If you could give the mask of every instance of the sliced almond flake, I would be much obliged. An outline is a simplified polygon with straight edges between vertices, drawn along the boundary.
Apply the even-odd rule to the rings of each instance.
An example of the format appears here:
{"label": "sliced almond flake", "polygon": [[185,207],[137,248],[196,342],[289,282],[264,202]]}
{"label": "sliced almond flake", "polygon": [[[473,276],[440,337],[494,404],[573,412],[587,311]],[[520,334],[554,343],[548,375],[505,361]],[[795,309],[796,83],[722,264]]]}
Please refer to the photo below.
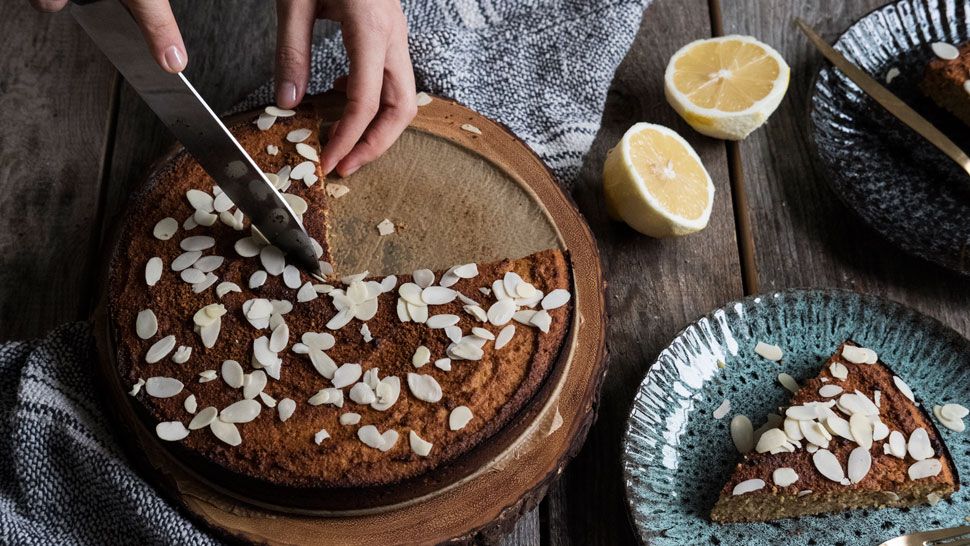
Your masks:
{"label": "sliced almond flake", "polygon": [[823,397],[829,398],[834,397],[840,395],[843,391],[843,387],[836,385],[823,385],[818,391],[819,395]]}
{"label": "sliced almond flake", "polygon": [[157,363],[166,357],[175,347],[176,343],[176,339],[174,335],[169,335],[159,340],[149,348],[145,358],[146,362],[150,364]]}
{"label": "sliced almond flake", "polygon": [[959,58],[960,54],[959,49],[950,43],[940,42],[931,43],[931,48],[934,54],[941,59],[946,60],[955,60]]}
{"label": "sliced almond flake", "polygon": [[781,360],[783,356],[783,350],[778,346],[765,343],[759,341],[756,345],[754,349],[757,354],[768,360],[777,362]]}
{"label": "sliced almond flake", "polygon": [[848,368],[843,364],[839,362],[835,362],[830,365],[830,372],[834,378],[845,381],[848,376]]}
{"label": "sliced almond flake", "polygon": [[188,361],[191,356],[192,348],[188,346],[179,346],[173,354],[172,357],[172,361],[177,364],[183,364]]}
{"label": "sliced almond flake", "polygon": [[327,183],[325,189],[328,196],[332,198],[337,199],[342,197],[349,193],[350,189],[348,186],[342,184],[334,183]]}
{"label": "sliced almond flake", "polygon": [[439,285],[443,287],[450,287],[456,284],[461,278],[454,274],[450,271],[445,272],[439,282]]}
{"label": "sliced almond flake", "polygon": [[189,231],[197,227],[198,225],[194,217],[194,212],[183,222],[182,226],[183,230]]}
{"label": "sliced almond flake", "polygon": [[415,431],[411,430],[409,433],[409,442],[411,450],[417,455],[421,457],[426,457],[430,452],[432,450],[433,444],[422,439]]}
{"label": "sliced almond flake", "polygon": [[260,131],[265,131],[269,129],[275,122],[278,116],[271,115],[267,113],[260,113],[260,114],[255,122],[255,124]]}
{"label": "sliced almond flake", "polygon": [[266,147],[266,153],[272,156],[274,156],[278,155],[279,151],[279,147],[275,145],[269,143]]}
{"label": "sliced almond flake", "polygon": [[544,333],[548,333],[552,322],[552,318],[546,310],[537,311],[530,320],[530,324],[535,326]]}
{"label": "sliced almond flake", "polygon": [[958,420],[967,417],[970,411],[967,407],[954,403],[948,403],[941,405],[940,414],[941,419],[952,420]]}
{"label": "sliced almond flake", "polygon": [[541,305],[542,309],[549,310],[558,308],[566,304],[570,300],[571,296],[569,291],[562,289],[554,289],[542,299]]}
{"label": "sliced almond flake", "polygon": [[477,305],[465,305],[462,309],[472,316],[477,320],[481,322],[487,322],[487,314],[484,309]]}
{"label": "sliced almond flake", "polygon": [[177,220],[171,217],[167,217],[157,222],[153,229],[153,236],[160,240],[170,240],[178,230],[179,226]]}
{"label": "sliced almond flake", "polygon": [[281,275],[285,267],[285,260],[283,252],[275,246],[269,245],[263,247],[260,251],[260,261],[268,275],[276,276]]}
{"label": "sliced almond flake", "polygon": [[376,396],[373,388],[366,383],[362,382],[358,382],[352,386],[349,392],[349,398],[357,404],[368,405],[376,401]]}
{"label": "sliced almond flake", "polygon": [[428,328],[435,329],[441,329],[458,324],[460,319],[457,315],[447,314],[437,314],[429,317],[425,323]]}
{"label": "sliced almond flake", "polygon": [[847,463],[847,474],[851,483],[855,484],[861,482],[869,472],[872,464],[872,458],[868,449],[863,447],[857,447],[850,452]]}
{"label": "sliced almond flake", "polygon": [[156,425],[156,433],[159,438],[165,441],[179,441],[187,437],[190,431],[186,428],[182,422],[176,421],[171,421],[167,422],[161,422]]}
{"label": "sliced almond flake", "polygon": [[204,428],[210,425],[217,418],[218,412],[217,408],[210,406],[198,412],[190,422],[188,426],[189,430],[196,430]]}
{"label": "sliced almond flake", "polygon": [[904,435],[898,431],[892,431],[888,438],[888,442],[884,446],[884,452],[901,459],[905,458],[907,451],[907,444]]}
{"label": "sliced almond flake", "polygon": [[243,387],[244,381],[244,373],[240,364],[234,360],[225,360],[221,366],[221,374],[223,379],[230,388],[237,389]]}
{"label": "sliced almond flake", "polygon": [[444,371],[451,371],[452,367],[452,363],[451,359],[446,357],[447,358],[442,358],[435,361],[434,364],[435,367]]}
{"label": "sliced almond flake", "polygon": [[412,357],[412,365],[416,368],[420,368],[426,364],[430,362],[431,356],[431,352],[426,346],[422,345],[415,350],[415,352]]}
{"label": "sliced almond flake", "polygon": [[193,218],[198,225],[206,227],[210,227],[215,224],[218,219],[219,218],[217,214],[200,210],[196,210],[193,214]]}
{"label": "sliced almond flake", "polygon": [[790,442],[798,442],[804,439],[804,435],[801,430],[800,425],[800,421],[790,418],[786,418],[783,423],[783,429]]}
{"label": "sliced almond flake", "polygon": [[844,471],[835,455],[826,449],[820,449],[814,453],[812,458],[815,468],[826,478],[837,483],[843,483],[846,479]]}
{"label": "sliced almond flake", "polygon": [[516,293],[518,285],[523,282],[522,277],[513,271],[509,271],[504,274],[502,281],[503,288],[507,297],[512,298]]}
{"label": "sliced almond flake", "polygon": [[398,289],[399,296],[410,304],[417,306],[424,306],[426,305],[421,296],[422,294],[422,289],[418,284],[408,282],[410,283],[403,283]]}
{"label": "sliced almond flake", "polygon": [[331,437],[329,433],[326,429],[321,429],[315,433],[314,437],[314,441],[317,445],[321,445],[325,440]]}
{"label": "sliced almond flake", "polygon": [[942,464],[940,460],[935,458],[919,460],[908,468],[908,475],[911,480],[923,479],[938,476],[942,470]]}
{"label": "sliced almond flake", "polygon": [[183,402],[183,407],[188,413],[195,414],[197,410],[197,402],[196,398],[194,394],[188,395]]}
{"label": "sliced almond flake", "polygon": [[243,395],[245,399],[254,399],[261,393],[262,393],[267,383],[267,376],[265,370],[255,370],[255,371],[244,376]]}
{"label": "sliced almond flake", "polygon": [[743,454],[748,453],[754,449],[754,435],[752,423],[747,416],[739,414],[734,416],[730,423],[730,429],[733,443],[738,451]]}
{"label": "sliced almond flake", "polygon": [[850,430],[854,440],[861,447],[867,450],[872,447],[873,439],[873,426],[867,415],[860,413],[856,413],[851,416],[849,420]]}
{"label": "sliced almond flake", "polygon": [[416,105],[420,107],[428,105],[432,102],[432,97],[424,92],[418,92],[416,96]]}
{"label": "sliced almond flake", "polygon": [[394,405],[399,398],[401,389],[400,378],[396,376],[390,376],[381,379],[374,389],[376,397],[375,401],[371,403],[371,407],[378,411],[385,411]]}
{"label": "sliced almond flake", "polygon": [[782,429],[777,428],[773,428],[768,430],[759,438],[755,447],[755,451],[758,453],[766,453],[785,445],[788,441],[788,437]]}
{"label": "sliced almond flake", "polygon": [[186,268],[180,272],[180,276],[183,281],[187,283],[192,284],[199,283],[205,281],[205,273],[193,268]]}
{"label": "sliced almond flake", "polygon": [[286,265],[283,270],[282,275],[284,283],[288,288],[295,289],[300,288],[301,284],[300,272],[298,268],[292,265]]}
{"label": "sliced almond flake", "polygon": [[202,281],[197,283],[193,283],[192,288],[193,292],[197,294],[205,291],[212,286],[218,281],[218,276],[212,273],[205,273]]}
{"label": "sliced almond flake", "polygon": [[480,338],[493,341],[496,339],[494,334],[490,331],[484,328],[478,327],[473,327],[471,331],[472,334]]}
{"label": "sliced almond flake", "polygon": [[252,421],[261,413],[262,406],[259,402],[249,399],[244,399],[234,403],[221,410],[219,414],[219,419],[224,422],[229,423],[247,423]]}
{"label": "sliced almond flake", "polygon": [[886,84],[890,84],[894,79],[900,75],[900,70],[896,67],[892,67],[886,72],[884,80]]}
{"label": "sliced almond flake", "polygon": [[146,393],[151,396],[157,398],[169,398],[177,395],[182,392],[184,387],[183,383],[175,378],[157,376],[146,379],[145,389]]}
{"label": "sliced almond flake", "polygon": [[237,446],[241,444],[241,437],[235,424],[225,422],[220,419],[215,419],[209,426],[213,434],[219,439],[225,443],[232,446]]}
{"label": "sliced almond flake", "polygon": [[721,403],[713,412],[713,417],[719,420],[726,416],[731,410],[731,405],[730,400],[726,399],[721,402]]}
{"label": "sliced almond flake", "polygon": [[277,410],[278,416],[281,422],[284,422],[292,416],[296,408],[296,402],[289,398],[284,398],[277,403]]}
{"label": "sliced almond flake", "polygon": [[286,138],[287,141],[293,143],[299,143],[305,141],[312,133],[312,129],[303,128],[299,128],[291,131],[287,133]]}
{"label": "sliced almond flake", "polygon": [[501,326],[507,324],[512,318],[516,310],[514,302],[510,299],[502,299],[491,305],[487,312],[487,317],[490,323],[495,326]]}
{"label": "sliced almond flake", "polygon": [[472,343],[463,341],[452,345],[446,350],[447,357],[448,356],[454,360],[481,360],[483,356],[483,352],[481,348]]}
{"label": "sliced almond flake", "polygon": [[135,396],[140,392],[142,388],[145,384],[145,380],[143,378],[139,378],[137,382],[133,384],[131,389],[128,395]]}
{"label": "sliced almond flake", "polygon": [[316,149],[306,144],[302,143],[296,143],[296,150],[299,155],[307,159],[316,163],[319,163],[319,157]]}
{"label": "sliced almond flake", "polygon": [[151,309],[146,309],[139,312],[136,317],[136,335],[141,339],[146,340],[154,336],[158,330],[158,325],[156,316]]}
{"label": "sliced almond flake", "polygon": [[230,292],[241,293],[241,289],[237,284],[232,282],[225,281],[220,283],[216,288],[216,293],[217,297],[222,298]]}
{"label": "sliced almond flake", "polygon": [[384,236],[392,234],[395,232],[395,226],[393,222],[386,218],[376,225],[377,229],[380,236]]}
{"label": "sliced almond flake", "polygon": [[457,299],[457,292],[449,288],[438,286],[429,286],[429,287],[422,289],[420,298],[423,303],[427,305],[442,305],[450,303]]}
{"label": "sliced almond flake", "polygon": [[900,391],[904,395],[911,401],[915,403],[915,398],[913,393],[909,386],[900,378],[894,375],[893,377],[893,381],[895,385]]}
{"label": "sliced almond flake", "polygon": [[463,333],[460,327],[456,326],[449,326],[444,328],[444,331],[449,340],[455,343],[459,343],[463,337]]}
{"label": "sliced almond flake", "polygon": [[772,476],[773,483],[780,487],[788,487],[798,481],[799,477],[795,470],[789,467],[783,467],[774,470]]}
{"label": "sliced almond flake", "polygon": [[761,479],[750,479],[738,483],[733,489],[731,494],[735,496],[742,495],[763,489],[767,483]]}
{"label": "sliced almond flake", "polygon": [[927,431],[920,426],[911,433],[907,446],[907,451],[914,460],[919,461],[933,457],[935,453],[929,439]]}
{"label": "sliced almond flake", "polygon": [[462,405],[454,408],[449,415],[449,429],[453,431],[461,430],[470,422],[473,417],[471,409],[466,406]]}
{"label": "sliced almond flake", "polygon": [[373,340],[373,336],[370,330],[368,325],[366,323],[361,326],[360,332],[365,343],[369,343]]}
{"label": "sliced almond flake", "polygon": [[199,260],[202,255],[202,251],[189,251],[181,254],[174,259],[171,264],[171,271],[180,272],[194,265]]}
{"label": "sliced almond flake", "polygon": [[[314,288],[314,285],[310,282],[305,282],[299,289],[297,293],[297,302],[304,303],[315,299],[319,296],[317,292]],[[336,327],[331,329],[337,329]]]}
{"label": "sliced almond flake", "polygon": [[185,251],[203,251],[213,247],[215,244],[215,238],[208,236],[191,236],[181,240],[180,244],[180,248]]}
{"label": "sliced almond flake", "polygon": [[268,115],[279,117],[290,117],[294,116],[296,112],[293,110],[281,108],[277,106],[272,105],[265,107],[264,111]]}
{"label": "sliced almond flake", "polygon": [[413,282],[422,289],[424,289],[434,284],[435,276],[431,270],[427,269],[420,269],[414,271],[412,274]]}
{"label": "sliced almond flake", "polygon": [[199,373],[199,378],[198,383],[205,383],[214,380],[218,377],[216,370],[210,370],[205,370]]}
{"label": "sliced almond flake", "polygon": [[251,236],[240,239],[235,243],[234,248],[237,253],[238,254],[243,257],[254,257],[259,255],[261,246],[262,246],[260,242]]}
{"label": "sliced almond flake", "polygon": [[478,135],[482,135],[482,134],[481,130],[477,127],[473,125],[469,124],[462,124],[461,127],[462,130]]}
{"label": "sliced almond flake", "polygon": [[331,381],[333,387],[340,389],[351,385],[359,380],[362,374],[362,369],[360,364],[354,363],[345,363],[336,370]]}
{"label": "sliced almond flake", "polygon": [[855,364],[873,364],[878,360],[878,356],[873,350],[862,347],[857,347],[849,345],[844,345],[842,352],[842,356],[848,361]]}
{"label": "sliced almond flake", "polygon": [[470,279],[476,277],[479,273],[478,268],[476,263],[468,263],[461,265],[457,266],[452,269],[452,273],[456,276],[463,279]]}
{"label": "sliced almond flake", "polygon": [[410,391],[417,399],[431,403],[436,403],[441,400],[443,394],[440,384],[430,375],[409,372],[407,375],[407,383]]}
{"label": "sliced almond flake", "polygon": [[190,205],[194,210],[209,213],[214,212],[214,200],[213,196],[203,191],[195,189],[191,189],[186,192],[186,197]]}
{"label": "sliced almond flake", "polygon": [[192,265],[192,267],[201,271],[204,273],[209,273],[219,268],[224,262],[224,258],[220,256],[212,255],[200,257]]}
{"label": "sliced almond flake", "polygon": [[502,328],[496,337],[494,348],[497,350],[504,348],[511,340],[515,333],[515,324],[508,324]]}
{"label": "sliced almond flake", "polygon": [[163,269],[163,263],[160,257],[152,257],[147,261],[145,269],[145,281],[148,286],[155,286],[160,279]]}
{"label": "sliced almond flake", "polygon": [[397,299],[396,311],[398,318],[400,322],[410,322],[411,318],[408,312],[407,306],[407,302],[402,298]]}
{"label": "sliced almond flake", "polygon": [[851,441],[856,441],[852,433],[849,421],[837,415],[831,414],[825,421],[825,425],[832,434]]}
{"label": "sliced almond flake", "polygon": [[421,324],[425,323],[428,318],[428,307],[425,305],[414,305],[409,302],[407,304],[407,311],[412,321]]}
{"label": "sliced almond flake", "polygon": [[879,441],[883,440],[888,437],[890,431],[887,425],[880,421],[878,421],[873,424],[873,441]]}
{"label": "sliced almond flake", "polygon": [[329,350],[335,346],[336,341],[334,336],[326,332],[305,332],[301,337],[301,341],[310,348],[323,351]]}
{"label": "sliced almond flake", "polygon": [[260,270],[256,270],[250,277],[248,283],[249,288],[253,289],[261,287],[266,281],[268,277],[266,271]]}
{"label": "sliced almond flake", "polygon": [[264,391],[259,391],[259,397],[263,404],[268,407],[273,408],[277,406],[277,402],[274,398]]}

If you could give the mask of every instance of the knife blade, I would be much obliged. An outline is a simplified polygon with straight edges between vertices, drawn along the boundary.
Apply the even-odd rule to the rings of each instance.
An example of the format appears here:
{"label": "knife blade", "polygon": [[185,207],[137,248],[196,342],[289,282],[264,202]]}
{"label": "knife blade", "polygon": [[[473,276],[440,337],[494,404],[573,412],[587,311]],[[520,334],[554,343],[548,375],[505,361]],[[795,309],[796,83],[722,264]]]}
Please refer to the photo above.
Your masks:
{"label": "knife blade", "polygon": [[160,68],[150,53],[139,28],[128,10],[117,0],[75,0],[70,10],[76,20],[129,83],[187,150],[267,240],[286,254],[287,260],[318,279],[323,279],[313,244],[302,223],[289,205],[202,98],[183,74],[171,74]]}
{"label": "knife blade", "polygon": [[970,158],[954,142],[922,116],[826,42],[813,28],[800,18],[796,18],[795,22],[813,45],[837,68],[886,110],[920,135],[958,164],[963,170],[970,174]]}

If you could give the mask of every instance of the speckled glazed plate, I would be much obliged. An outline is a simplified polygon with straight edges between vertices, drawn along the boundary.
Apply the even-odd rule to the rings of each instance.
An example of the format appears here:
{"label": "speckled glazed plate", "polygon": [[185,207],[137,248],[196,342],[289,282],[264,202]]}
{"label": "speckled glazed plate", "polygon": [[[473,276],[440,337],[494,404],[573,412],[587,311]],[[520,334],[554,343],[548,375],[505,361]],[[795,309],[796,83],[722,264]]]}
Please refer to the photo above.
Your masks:
{"label": "speckled glazed plate", "polygon": [[[869,224],[902,249],[970,276],[970,189],[970,178],[952,161],[870,99],[840,72],[827,64],[819,72],[810,106],[814,141],[834,191]],[[941,41],[956,44],[970,40],[970,0],[901,0],[878,9],[856,22],[838,40],[834,47],[883,84],[890,69],[897,68],[901,73],[886,86],[936,125],[965,150],[970,150],[970,129],[923,97],[918,88],[927,62],[933,57],[930,44]]]}
{"label": "speckled glazed plate", "polygon": [[[631,518],[642,543],[653,545],[714,544],[730,545],[833,544],[872,546],[904,533],[961,525],[970,513],[970,488],[966,484],[949,500],[909,509],[861,510],[766,523],[716,524],[709,520],[709,513],[739,457],[730,438],[729,423],[734,414],[749,415],[756,428],[765,422],[767,414],[786,404],[790,395],[776,380],[782,371],[800,381],[815,376],[839,343],[849,338],[877,351],[883,361],[908,383],[924,406],[947,401],[970,402],[970,342],[943,324],[899,304],[871,296],[841,290],[795,290],[750,298],[724,306],[685,328],[661,354],[648,371],[635,398],[624,437],[623,471]],[[970,433],[957,433],[938,426],[964,481],[970,474]],[[780,364],[767,361],[752,350],[758,341],[780,345],[786,351]],[[730,399],[732,410],[719,421],[711,414],[726,399]]]}

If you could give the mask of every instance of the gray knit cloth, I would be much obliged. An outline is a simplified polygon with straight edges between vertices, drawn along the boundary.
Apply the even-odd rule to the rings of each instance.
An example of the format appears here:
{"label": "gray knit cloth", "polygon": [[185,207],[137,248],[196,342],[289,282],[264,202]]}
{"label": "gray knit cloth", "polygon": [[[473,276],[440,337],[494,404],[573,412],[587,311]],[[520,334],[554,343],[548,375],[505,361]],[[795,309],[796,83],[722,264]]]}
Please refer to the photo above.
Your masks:
{"label": "gray knit cloth", "polygon": [[[0,433],[0,544],[33,545],[64,544],[212,544],[218,541],[184,517],[129,467],[103,415],[104,408],[92,380],[93,344],[87,323],[60,326],[41,340],[0,344]],[[506,125],[535,150],[565,184],[572,181],[598,129],[606,94],[615,70],[636,33],[643,9],[650,0],[425,0],[406,7],[418,89],[450,97]],[[325,92],[335,77],[346,72],[346,57],[336,35],[314,46],[311,93]],[[248,97],[240,109],[272,102],[272,87],[268,84]]]}

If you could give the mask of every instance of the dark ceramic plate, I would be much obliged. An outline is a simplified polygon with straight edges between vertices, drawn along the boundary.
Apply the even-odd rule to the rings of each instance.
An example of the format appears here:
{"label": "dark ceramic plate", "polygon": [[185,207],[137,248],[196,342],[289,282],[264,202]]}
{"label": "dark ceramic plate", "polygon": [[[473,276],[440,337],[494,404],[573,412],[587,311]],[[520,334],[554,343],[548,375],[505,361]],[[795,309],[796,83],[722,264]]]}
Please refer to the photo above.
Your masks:
{"label": "dark ceramic plate", "polygon": [[[948,402],[970,402],[970,342],[945,325],[892,301],[842,290],[791,290],[730,303],[685,328],[661,354],[647,373],[634,400],[623,441],[622,466],[631,518],[642,543],[653,545],[820,545],[871,546],[905,533],[962,525],[970,507],[970,488],[965,485],[947,501],[906,509],[860,510],[765,523],[713,524],[708,515],[739,457],[730,438],[729,424],[734,414],[748,415],[757,428],[791,396],[777,381],[778,373],[788,373],[800,382],[817,375],[824,361],[848,337],[877,351],[881,359],[911,387],[924,408]],[[961,476],[970,476],[970,432],[959,433],[937,426]],[[781,363],[770,362],[753,352],[758,341],[779,345],[785,351]],[[732,404],[728,414],[717,420],[712,414],[726,398]]]}
{"label": "dark ceramic plate", "polygon": [[[811,103],[811,118],[816,146],[835,192],[870,225],[904,250],[970,276],[970,177],[948,158],[874,102],[839,71],[826,64],[819,73]],[[834,44],[848,59],[883,83],[892,67],[901,72],[887,87],[937,126],[965,150],[970,151],[970,129],[923,97],[918,88],[926,65],[933,56],[930,45],[935,42],[959,44],[970,40],[970,0],[900,0],[878,9],[853,24]]]}

